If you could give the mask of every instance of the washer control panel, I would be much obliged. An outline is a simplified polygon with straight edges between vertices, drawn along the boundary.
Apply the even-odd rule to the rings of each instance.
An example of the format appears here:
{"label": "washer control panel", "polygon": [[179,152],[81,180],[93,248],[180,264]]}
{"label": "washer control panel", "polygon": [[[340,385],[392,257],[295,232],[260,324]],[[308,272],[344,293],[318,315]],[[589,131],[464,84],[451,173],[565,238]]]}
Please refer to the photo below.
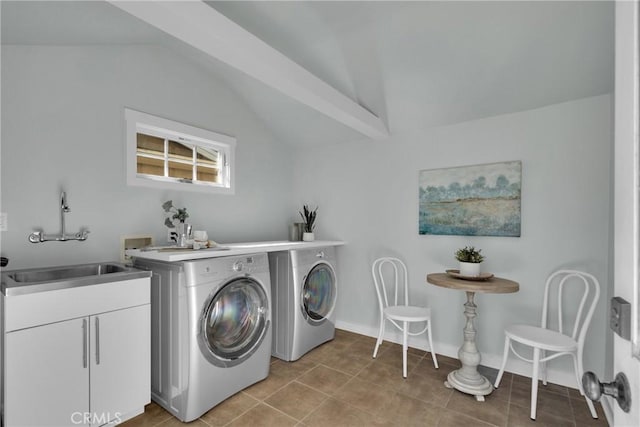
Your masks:
{"label": "washer control panel", "polygon": [[185,262],[184,265],[186,276],[186,286],[194,286],[197,284],[214,280],[221,280],[230,275],[239,273],[244,274],[253,274],[264,273],[269,271],[268,259],[266,253],[260,253],[250,255],[205,259],[192,262]]}
{"label": "washer control panel", "polygon": [[245,258],[241,259],[234,262],[232,267],[233,271],[238,272],[247,271],[251,271],[254,263],[254,257],[252,256],[248,256]]}

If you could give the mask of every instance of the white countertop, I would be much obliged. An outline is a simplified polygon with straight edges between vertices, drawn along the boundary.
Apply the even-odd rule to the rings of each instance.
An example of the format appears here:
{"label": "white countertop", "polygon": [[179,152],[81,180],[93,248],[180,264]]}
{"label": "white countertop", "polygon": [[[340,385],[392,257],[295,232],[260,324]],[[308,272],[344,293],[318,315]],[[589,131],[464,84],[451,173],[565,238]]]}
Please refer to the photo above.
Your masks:
{"label": "white countertop", "polygon": [[201,249],[197,250],[173,248],[169,246],[161,250],[135,249],[126,250],[126,254],[132,257],[169,262],[173,262],[197,259],[242,255],[254,253],[282,251],[294,249],[310,249],[331,246],[340,246],[346,243],[342,241],[324,241],[318,240],[309,242],[295,241],[273,241],[218,244],[216,248]]}

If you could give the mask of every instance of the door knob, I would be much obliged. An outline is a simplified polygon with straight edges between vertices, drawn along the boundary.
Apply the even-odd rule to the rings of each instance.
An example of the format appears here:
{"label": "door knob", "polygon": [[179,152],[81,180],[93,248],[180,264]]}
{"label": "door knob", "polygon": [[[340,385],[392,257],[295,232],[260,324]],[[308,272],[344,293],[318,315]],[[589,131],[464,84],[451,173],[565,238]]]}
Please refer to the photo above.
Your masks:
{"label": "door knob", "polygon": [[629,383],[625,374],[621,372],[617,374],[614,381],[609,383],[601,383],[598,378],[597,375],[592,372],[585,372],[582,377],[582,383],[584,391],[587,397],[593,401],[598,401],[603,394],[611,396],[616,399],[621,409],[625,412],[629,412],[631,403],[631,393]]}

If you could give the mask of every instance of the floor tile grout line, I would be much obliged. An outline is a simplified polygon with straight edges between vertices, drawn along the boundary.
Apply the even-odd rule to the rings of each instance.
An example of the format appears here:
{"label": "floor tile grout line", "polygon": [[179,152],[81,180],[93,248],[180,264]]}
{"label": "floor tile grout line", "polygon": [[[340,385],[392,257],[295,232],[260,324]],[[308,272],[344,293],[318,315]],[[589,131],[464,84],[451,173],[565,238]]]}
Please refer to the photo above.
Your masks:
{"label": "floor tile grout line", "polygon": [[[306,419],[319,409],[324,403],[331,399],[335,399],[332,395],[321,391],[316,389],[313,389],[323,394],[325,397],[323,401],[315,408],[312,410],[307,414],[300,420],[300,423],[304,423],[305,418]],[[351,379],[347,381],[348,383]]]}
{"label": "floor tile grout line", "polygon": [[301,421],[296,418],[277,408],[273,406],[265,401],[261,402],[261,403],[273,409],[289,418],[293,420],[297,423]]}
{"label": "floor tile grout line", "polygon": [[356,376],[365,368],[371,363],[371,361],[367,361],[355,374],[350,373],[343,370],[337,369],[339,368],[334,368],[328,365],[323,362],[319,363],[326,367],[333,369],[347,375],[355,377]]}
{"label": "floor tile grout line", "polygon": [[[321,365],[321,363],[316,363],[316,365],[308,369],[303,373],[292,379],[276,390],[272,393],[267,396],[263,399],[257,399],[256,397],[249,395],[260,402],[271,407],[271,405],[265,401],[273,396],[291,384],[295,382],[301,385],[309,388],[313,390],[321,393],[326,396],[331,397],[322,391],[309,385],[299,381],[298,380],[306,374]],[[322,401],[326,400],[327,397]]]}
{"label": "floor tile grout line", "polygon": [[[222,426],[227,426],[231,424],[236,420],[243,416],[250,411],[259,405],[262,402],[258,402],[246,410],[241,413],[237,416],[233,418],[229,421]],[[209,424],[205,422],[205,424],[209,425],[211,424]],[[203,422],[205,421],[203,420],[202,420]]]}
{"label": "floor tile grout line", "polygon": [[326,397],[325,399],[326,401],[326,398],[332,397],[332,395],[315,388],[309,385],[308,385],[296,380],[295,380],[291,382],[295,382],[301,385],[309,388],[324,395]]}

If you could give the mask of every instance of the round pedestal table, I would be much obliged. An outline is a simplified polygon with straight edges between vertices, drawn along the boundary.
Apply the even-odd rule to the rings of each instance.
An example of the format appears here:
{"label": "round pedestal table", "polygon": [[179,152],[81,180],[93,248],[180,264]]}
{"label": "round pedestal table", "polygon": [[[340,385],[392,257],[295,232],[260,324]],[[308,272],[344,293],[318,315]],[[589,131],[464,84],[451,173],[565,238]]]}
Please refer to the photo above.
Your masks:
{"label": "round pedestal table", "polygon": [[478,401],[485,401],[484,396],[489,395],[494,388],[490,381],[485,377],[478,373],[477,368],[481,360],[481,355],[477,348],[475,339],[476,333],[474,322],[477,307],[474,302],[475,293],[513,293],[519,290],[519,283],[507,279],[495,277],[485,280],[466,280],[454,277],[446,273],[433,273],[427,275],[427,282],[433,285],[466,292],[467,301],[464,305],[464,314],[466,318],[466,323],[463,331],[464,341],[458,352],[459,357],[462,367],[449,373],[445,383],[446,387],[455,389],[468,394],[474,395]]}

